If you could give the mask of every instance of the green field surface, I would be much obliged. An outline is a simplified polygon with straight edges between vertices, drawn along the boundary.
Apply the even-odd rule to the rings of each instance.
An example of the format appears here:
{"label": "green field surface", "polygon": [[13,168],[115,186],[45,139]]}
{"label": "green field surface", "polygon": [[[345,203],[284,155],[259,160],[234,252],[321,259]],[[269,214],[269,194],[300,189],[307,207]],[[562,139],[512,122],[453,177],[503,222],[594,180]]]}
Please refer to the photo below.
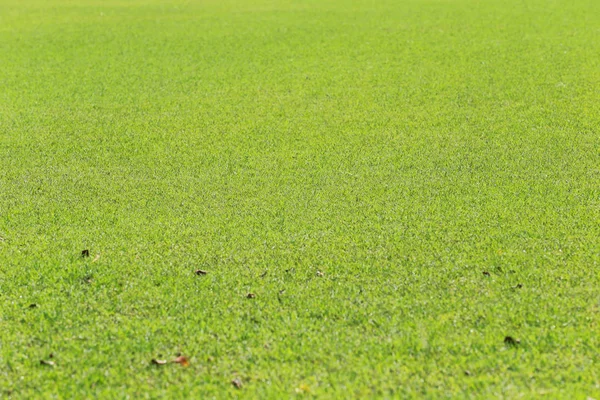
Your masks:
{"label": "green field surface", "polygon": [[[600,0],[579,0],[0,0],[0,398],[450,398],[600,398]],[[171,362],[183,354],[188,362]]]}

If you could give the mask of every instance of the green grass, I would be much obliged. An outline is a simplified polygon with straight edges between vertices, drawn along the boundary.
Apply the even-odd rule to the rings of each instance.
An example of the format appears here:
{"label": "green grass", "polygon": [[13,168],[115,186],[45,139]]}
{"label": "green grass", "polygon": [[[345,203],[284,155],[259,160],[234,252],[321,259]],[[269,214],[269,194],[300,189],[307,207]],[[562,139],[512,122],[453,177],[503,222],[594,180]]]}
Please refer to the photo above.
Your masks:
{"label": "green grass", "polygon": [[[226,398],[352,397],[581,398],[600,396],[600,57],[600,1],[560,0],[196,0],[190,1],[0,0],[0,397],[25,398],[155,397]],[[152,358],[173,359],[178,352],[188,356],[191,365],[151,365]],[[504,343],[505,335],[521,339],[515,347]],[[230,383],[237,377],[244,383],[240,390]],[[41,365],[52,353],[55,366]]]}

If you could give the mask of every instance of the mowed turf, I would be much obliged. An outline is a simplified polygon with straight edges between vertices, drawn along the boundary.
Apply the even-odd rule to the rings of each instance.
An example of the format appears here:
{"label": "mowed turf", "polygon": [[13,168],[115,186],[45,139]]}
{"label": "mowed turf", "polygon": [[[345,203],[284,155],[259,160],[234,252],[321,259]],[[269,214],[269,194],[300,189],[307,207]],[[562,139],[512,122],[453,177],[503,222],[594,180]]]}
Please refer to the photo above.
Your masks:
{"label": "mowed turf", "polygon": [[[364,397],[583,398],[600,397],[600,1],[542,0],[194,0],[190,1],[0,0],[0,397],[25,398],[213,398]],[[151,359],[171,361],[180,353],[188,357],[189,365],[153,365]]]}

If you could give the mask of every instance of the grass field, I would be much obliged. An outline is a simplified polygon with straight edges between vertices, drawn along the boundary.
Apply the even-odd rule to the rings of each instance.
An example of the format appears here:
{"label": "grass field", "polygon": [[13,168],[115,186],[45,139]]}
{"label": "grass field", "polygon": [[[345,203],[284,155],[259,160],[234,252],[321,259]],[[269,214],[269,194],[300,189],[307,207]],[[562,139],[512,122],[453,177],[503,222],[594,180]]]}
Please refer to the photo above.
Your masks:
{"label": "grass field", "polygon": [[[326,398],[520,398],[600,398],[600,2],[593,0],[180,0],[0,0],[0,397],[19,398],[225,398],[232,397],[281,399],[299,396]],[[153,365],[151,359],[171,361],[182,353],[190,364]]]}

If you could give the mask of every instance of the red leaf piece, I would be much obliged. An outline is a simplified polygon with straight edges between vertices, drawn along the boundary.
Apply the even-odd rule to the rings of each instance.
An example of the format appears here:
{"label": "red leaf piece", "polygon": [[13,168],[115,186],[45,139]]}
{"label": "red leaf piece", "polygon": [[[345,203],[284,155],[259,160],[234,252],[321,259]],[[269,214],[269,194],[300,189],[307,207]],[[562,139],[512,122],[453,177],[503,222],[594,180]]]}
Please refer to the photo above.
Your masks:
{"label": "red leaf piece", "polygon": [[184,367],[188,367],[190,363],[189,362],[188,358],[186,356],[180,355],[171,362],[176,363],[177,363]]}

